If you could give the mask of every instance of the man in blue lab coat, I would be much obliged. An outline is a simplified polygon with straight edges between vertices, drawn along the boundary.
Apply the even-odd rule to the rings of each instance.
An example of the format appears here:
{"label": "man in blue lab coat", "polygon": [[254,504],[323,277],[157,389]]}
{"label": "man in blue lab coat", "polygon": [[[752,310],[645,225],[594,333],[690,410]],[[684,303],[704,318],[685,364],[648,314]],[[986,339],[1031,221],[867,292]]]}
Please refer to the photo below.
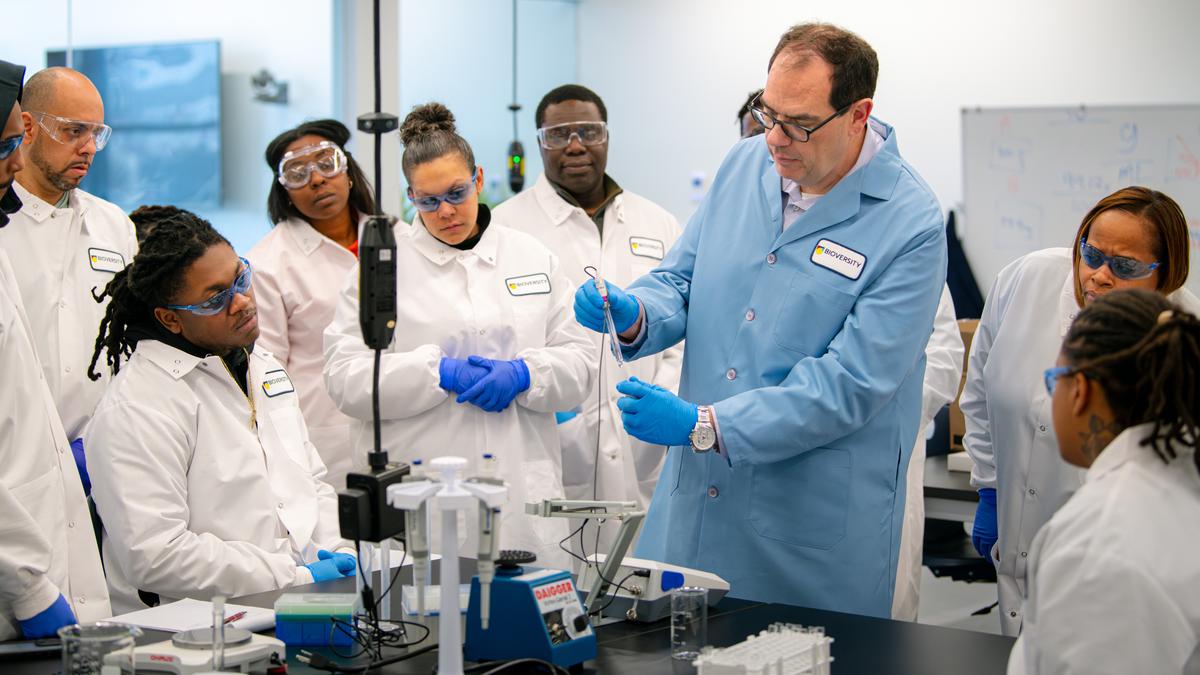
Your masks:
{"label": "man in blue lab coat", "polygon": [[[680,396],[632,379],[617,385],[626,431],[647,442],[670,446],[636,555],[715,572],[731,583],[731,596],[886,617],[890,615],[905,494],[905,474],[920,413],[925,348],[945,277],[946,247],[941,210],[931,190],[899,154],[895,130],[871,116],[878,63],[874,50],[856,35],[827,24],[801,24],[784,33],[771,60],[765,90],[751,108],[767,133],[739,142],[721,165],[708,195],[660,266],[624,290],[607,285],[613,321],[629,358],[648,356],[686,339]],[[576,314],[581,324],[603,331],[603,301],[590,281],[576,292]]]}

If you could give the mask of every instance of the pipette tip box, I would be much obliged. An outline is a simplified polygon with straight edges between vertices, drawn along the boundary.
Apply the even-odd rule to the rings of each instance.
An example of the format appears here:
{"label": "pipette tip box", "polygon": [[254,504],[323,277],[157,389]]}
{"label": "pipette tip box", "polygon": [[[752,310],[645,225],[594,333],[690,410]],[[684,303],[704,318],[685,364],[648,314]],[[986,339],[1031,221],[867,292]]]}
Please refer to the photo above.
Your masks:
{"label": "pipette tip box", "polygon": [[276,617],[275,636],[288,646],[347,647],[354,643],[354,616],[360,608],[359,595],[352,593],[317,594],[313,593],[286,593],[277,598],[274,607]]}

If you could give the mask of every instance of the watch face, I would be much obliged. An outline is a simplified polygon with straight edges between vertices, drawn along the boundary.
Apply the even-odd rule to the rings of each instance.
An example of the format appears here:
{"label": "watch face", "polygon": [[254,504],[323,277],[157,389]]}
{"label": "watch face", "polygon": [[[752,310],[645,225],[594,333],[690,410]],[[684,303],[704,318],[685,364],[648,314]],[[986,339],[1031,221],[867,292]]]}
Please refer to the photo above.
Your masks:
{"label": "watch face", "polygon": [[716,439],[715,431],[711,426],[699,425],[693,429],[691,436],[691,441],[694,449],[703,451],[711,449],[715,445]]}

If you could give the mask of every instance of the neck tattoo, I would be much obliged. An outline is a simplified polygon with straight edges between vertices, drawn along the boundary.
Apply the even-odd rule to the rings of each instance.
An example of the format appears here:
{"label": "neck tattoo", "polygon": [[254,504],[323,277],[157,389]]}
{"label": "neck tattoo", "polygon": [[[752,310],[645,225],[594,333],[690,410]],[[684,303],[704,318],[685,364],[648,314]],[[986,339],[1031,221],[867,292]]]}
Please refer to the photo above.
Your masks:
{"label": "neck tattoo", "polygon": [[1095,460],[1100,453],[1120,432],[1121,428],[1117,422],[1103,419],[1093,413],[1089,418],[1087,431],[1079,433],[1081,440],[1081,453],[1091,461]]}

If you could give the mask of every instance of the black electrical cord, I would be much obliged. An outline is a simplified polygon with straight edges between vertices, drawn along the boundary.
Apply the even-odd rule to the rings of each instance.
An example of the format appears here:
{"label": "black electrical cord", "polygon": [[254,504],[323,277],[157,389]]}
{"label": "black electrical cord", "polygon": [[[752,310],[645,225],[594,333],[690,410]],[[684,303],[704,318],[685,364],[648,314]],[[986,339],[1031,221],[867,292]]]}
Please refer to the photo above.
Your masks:
{"label": "black electrical cord", "polygon": [[[623,590],[630,595],[634,595],[632,591],[622,585],[631,577],[636,576],[638,571],[635,570],[629,573],[618,582],[610,582],[601,575],[602,579],[616,587],[616,589]],[[608,601],[604,606],[592,611],[588,610],[589,615],[594,615],[598,616],[616,601],[617,595],[615,589],[610,593]],[[598,567],[596,572],[600,573]]]}

